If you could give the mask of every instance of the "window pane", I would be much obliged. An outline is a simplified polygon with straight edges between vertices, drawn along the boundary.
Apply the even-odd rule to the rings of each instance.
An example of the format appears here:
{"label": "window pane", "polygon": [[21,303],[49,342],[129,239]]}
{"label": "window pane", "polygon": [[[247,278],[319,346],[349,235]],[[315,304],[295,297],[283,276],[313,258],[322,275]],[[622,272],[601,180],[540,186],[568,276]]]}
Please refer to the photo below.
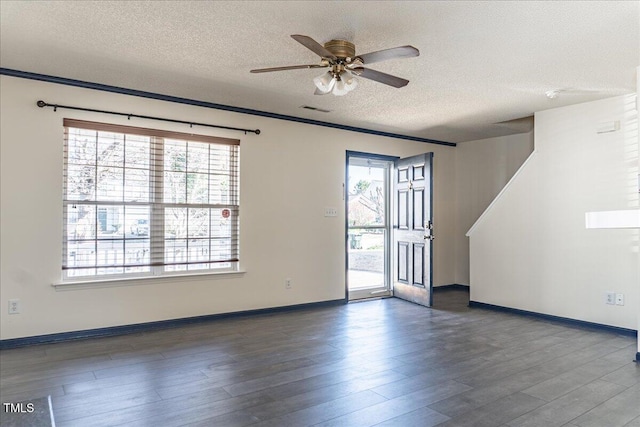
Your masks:
{"label": "window pane", "polygon": [[99,132],[98,135],[97,164],[100,166],[109,166],[124,167],[124,135],[115,133],[105,132]]}
{"label": "window pane", "polygon": [[150,165],[150,156],[151,138],[137,135],[125,135],[125,167],[148,169]]}
{"label": "window pane", "polygon": [[70,277],[79,278],[77,277],[95,276],[96,274],[96,269],[94,268],[83,268],[81,269],[72,269],[67,271],[67,276]]}
{"label": "window pane", "polygon": [[232,242],[230,238],[224,239],[213,239],[211,242],[211,251],[210,260],[214,261],[223,260],[227,260],[232,258],[232,254],[231,249]]}
{"label": "window pane", "polygon": [[151,271],[151,267],[149,266],[138,266],[136,267],[125,267],[125,273],[137,274],[144,273],[150,273]]}
{"label": "window pane", "polygon": [[166,208],[164,216],[165,226],[165,238],[187,238],[187,208]]}
{"label": "window pane", "polygon": [[123,238],[124,234],[124,206],[99,206],[97,209],[97,230],[99,239],[104,239]]}
{"label": "window pane", "polygon": [[[125,265],[133,266],[137,266],[141,264],[150,264],[150,239],[137,239],[135,240],[127,240],[125,243]],[[146,266],[145,269],[149,269]]]}
{"label": "window pane", "polygon": [[229,187],[230,176],[226,175],[210,175],[210,196],[209,203],[214,204],[231,204],[235,203],[235,200],[232,200]]}
{"label": "window pane", "polygon": [[232,151],[237,148],[230,146],[224,146],[211,146],[210,155],[210,167],[212,172],[225,172],[231,170],[233,165],[230,163]]}
{"label": "window pane", "polygon": [[113,241],[98,241],[97,246],[97,258],[96,262],[98,266],[121,266],[124,261],[124,240],[115,240]]}
{"label": "window pane", "polygon": [[97,199],[101,201],[123,201],[123,188],[124,182],[123,169],[116,167],[98,167]]}
{"label": "window pane", "polygon": [[167,139],[164,140],[164,162],[165,170],[170,171],[186,171],[186,141],[182,141]]}
{"label": "window pane", "polygon": [[209,239],[194,239],[189,241],[188,254],[188,258],[189,262],[204,261],[209,261]]}
{"label": "window pane", "polygon": [[69,165],[67,169],[66,180],[66,194],[67,200],[95,200],[95,190],[96,168],[92,166],[82,165]]}
{"label": "window pane", "polygon": [[195,173],[188,173],[186,177],[187,183],[187,203],[200,204],[204,204],[208,203],[208,195],[209,191],[208,187],[209,181],[209,177],[207,174]]}
{"label": "window pane", "polygon": [[74,241],[67,244],[67,267],[94,267],[96,264],[96,254],[95,241]]}
{"label": "window pane", "polygon": [[130,239],[150,236],[150,206],[127,206],[125,209],[124,228],[126,237]]}
{"label": "window pane", "polygon": [[211,209],[211,237],[231,237],[232,224],[234,220],[233,215],[234,217],[233,211],[229,209]]}
{"label": "window pane", "polygon": [[209,173],[209,144],[203,143],[193,142],[189,142],[187,149],[187,172],[194,172]]}
{"label": "window pane", "polygon": [[181,172],[164,172],[164,203],[186,203],[186,174]]}
{"label": "window pane", "polygon": [[[186,239],[176,239],[174,240],[170,240],[165,242],[165,264],[184,263],[187,261],[187,243]],[[166,267],[167,271],[173,271],[186,270],[186,266],[170,265]]]}
{"label": "window pane", "polygon": [[123,274],[124,272],[124,268],[120,267],[116,267],[106,268],[102,267],[95,270],[97,271],[97,275],[102,275],[119,274]]}
{"label": "window pane", "polygon": [[188,211],[189,216],[188,221],[188,237],[192,238],[195,237],[209,237],[209,208],[203,208],[200,209],[196,208],[189,208]]}
{"label": "window pane", "polygon": [[125,169],[124,172],[125,176],[124,187],[124,201],[149,202],[150,198],[149,196],[150,192],[149,171],[141,169]]}
{"label": "window pane", "polygon": [[71,164],[95,164],[96,160],[96,150],[97,132],[89,130],[70,128],[68,131],[68,137],[67,148],[68,162]]}
{"label": "window pane", "polygon": [[74,204],[67,206],[66,220],[67,238],[71,240],[96,239],[96,211],[95,206],[91,205]]}

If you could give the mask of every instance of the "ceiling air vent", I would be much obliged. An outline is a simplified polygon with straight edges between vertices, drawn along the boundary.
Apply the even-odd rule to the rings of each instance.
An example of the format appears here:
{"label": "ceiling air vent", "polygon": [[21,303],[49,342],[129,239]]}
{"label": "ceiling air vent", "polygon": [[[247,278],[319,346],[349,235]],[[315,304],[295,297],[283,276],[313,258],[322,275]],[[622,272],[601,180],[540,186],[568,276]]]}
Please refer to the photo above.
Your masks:
{"label": "ceiling air vent", "polygon": [[309,110],[316,111],[320,112],[327,113],[331,112],[331,110],[328,110],[310,106],[304,105],[302,106],[300,106],[300,108]]}

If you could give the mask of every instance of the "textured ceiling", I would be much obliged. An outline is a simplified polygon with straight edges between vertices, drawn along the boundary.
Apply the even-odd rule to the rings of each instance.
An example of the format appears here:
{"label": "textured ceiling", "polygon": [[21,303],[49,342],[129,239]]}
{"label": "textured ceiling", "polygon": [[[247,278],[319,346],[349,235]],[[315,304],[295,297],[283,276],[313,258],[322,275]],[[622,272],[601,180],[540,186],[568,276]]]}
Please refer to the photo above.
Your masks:
{"label": "textured ceiling", "polygon": [[[457,142],[516,133],[526,129],[527,120],[516,120],[545,109],[634,92],[636,67],[640,64],[640,3],[635,1],[612,2],[545,1],[445,2],[278,1],[258,2],[236,1],[4,1],[0,2],[0,67],[111,85],[426,138]],[[303,33],[322,43],[337,37],[354,42],[359,53],[410,44],[420,49],[420,57],[372,64],[371,68],[411,80],[408,86],[398,89],[360,78],[359,88],[343,97],[313,95],[313,77],[322,73],[318,70],[300,70],[250,75],[249,69],[285,65],[316,63],[320,59],[289,36]],[[332,111],[327,113],[299,109],[303,104]],[[545,91],[563,89],[555,100],[547,99]]]}

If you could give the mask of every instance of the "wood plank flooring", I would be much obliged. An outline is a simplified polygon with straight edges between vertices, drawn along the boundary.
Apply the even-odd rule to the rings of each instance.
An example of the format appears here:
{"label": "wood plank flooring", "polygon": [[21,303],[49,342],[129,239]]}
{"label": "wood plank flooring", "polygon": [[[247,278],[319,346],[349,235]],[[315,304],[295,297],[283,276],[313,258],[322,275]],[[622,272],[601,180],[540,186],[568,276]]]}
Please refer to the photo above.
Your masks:
{"label": "wood plank flooring", "polygon": [[353,303],[348,305],[221,320],[160,331],[0,351],[1,402],[17,402],[52,395],[56,426],[364,426],[575,426],[640,426],[640,367],[633,362],[637,346],[634,338],[514,315],[467,307],[468,292],[456,290],[435,293],[435,308],[429,309],[394,298]]}

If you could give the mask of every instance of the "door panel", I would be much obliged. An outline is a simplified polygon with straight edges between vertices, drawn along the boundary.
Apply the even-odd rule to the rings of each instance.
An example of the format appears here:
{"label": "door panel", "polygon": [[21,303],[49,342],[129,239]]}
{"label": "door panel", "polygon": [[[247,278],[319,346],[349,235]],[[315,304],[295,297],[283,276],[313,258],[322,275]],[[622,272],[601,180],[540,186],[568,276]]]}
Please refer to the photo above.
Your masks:
{"label": "door panel", "polygon": [[432,167],[433,152],[398,160],[395,164],[394,189],[396,207],[394,221],[394,246],[398,252],[394,260],[394,283],[393,294],[397,297],[426,306],[431,306],[432,302]]}
{"label": "door panel", "polygon": [[425,244],[421,243],[413,243],[413,286],[425,287],[424,279],[425,273],[424,265],[425,257]]}
{"label": "door panel", "polygon": [[413,190],[413,230],[424,230],[426,223],[426,219],[424,215],[425,211],[424,207],[425,197],[425,193],[424,189]]}
{"label": "door panel", "polygon": [[409,211],[409,190],[400,190],[397,192],[398,202],[398,228],[404,230],[409,230],[409,220],[410,216]]}
{"label": "door panel", "polygon": [[422,179],[426,176],[424,175],[425,167],[423,166],[414,166],[413,169],[414,176],[413,179],[415,180]]}
{"label": "door panel", "polygon": [[397,266],[397,280],[406,284],[410,283],[408,274],[409,268],[409,244],[406,242],[398,242],[397,247],[397,253],[398,255],[396,264]]}
{"label": "door panel", "polygon": [[407,167],[397,167],[397,172],[398,182],[408,182],[409,180],[409,168]]}

